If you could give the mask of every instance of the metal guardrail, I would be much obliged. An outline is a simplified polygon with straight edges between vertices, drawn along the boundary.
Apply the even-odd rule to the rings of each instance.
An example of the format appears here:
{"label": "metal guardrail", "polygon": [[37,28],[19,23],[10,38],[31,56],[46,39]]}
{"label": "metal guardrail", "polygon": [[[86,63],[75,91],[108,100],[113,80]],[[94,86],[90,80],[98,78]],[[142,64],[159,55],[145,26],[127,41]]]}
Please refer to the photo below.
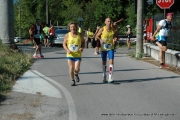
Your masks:
{"label": "metal guardrail", "polygon": [[[118,35],[118,42],[126,42],[127,38],[127,36],[125,35]],[[132,36],[130,39],[130,42],[136,42],[136,36]]]}

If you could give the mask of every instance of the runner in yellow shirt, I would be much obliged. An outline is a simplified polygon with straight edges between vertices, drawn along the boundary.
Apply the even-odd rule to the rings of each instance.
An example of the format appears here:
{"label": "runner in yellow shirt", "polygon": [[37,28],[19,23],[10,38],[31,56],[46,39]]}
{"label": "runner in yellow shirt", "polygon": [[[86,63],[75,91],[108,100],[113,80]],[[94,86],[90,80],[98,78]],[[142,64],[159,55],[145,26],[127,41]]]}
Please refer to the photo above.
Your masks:
{"label": "runner in yellow shirt", "polygon": [[72,80],[71,85],[71,86],[75,86],[76,82],[79,82],[80,80],[79,76],[78,75],[78,74],[80,70],[80,66],[82,55],[82,54],[84,47],[85,44],[83,35],[79,33],[78,32],[78,27],[76,23],[70,23],[68,26],[68,28],[70,32],[65,35],[64,39],[63,46],[67,53],[67,58],[69,69],[69,73]]}
{"label": "runner in yellow shirt", "polygon": [[106,26],[102,27],[98,32],[96,36],[96,38],[100,40],[101,44],[101,49],[100,47],[101,51],[102,62],[103,76],[103,82],[105,83],[107,82],[106,77],[106,70],[107,56],[108,54],[109,62],[109,77],[108,82],[111,83],[113,82],[113,77],[112,79],[113,71],[114,65],[113,67],[114,61],[114,43],[116,42],[117,38],[115,36],[115,31],[111,25],[111,18],[106,18],[105,21]]}
{"label": "runner in yellow shirt", "polygon": [[86,48],[88,48],[88,45],[90,41],[92,47],[94,48],[94,35],[93,37],[94,34],[91,29],[92,28],[88,28],[87,35],[86,44]]}

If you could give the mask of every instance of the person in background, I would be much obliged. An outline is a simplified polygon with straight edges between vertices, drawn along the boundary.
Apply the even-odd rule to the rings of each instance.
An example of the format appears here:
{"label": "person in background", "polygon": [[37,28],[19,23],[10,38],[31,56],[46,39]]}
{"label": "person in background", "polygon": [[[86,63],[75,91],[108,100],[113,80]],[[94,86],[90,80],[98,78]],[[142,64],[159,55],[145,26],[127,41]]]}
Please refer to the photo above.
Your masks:
{"label": "person in background", "polygon": [[50,47],[50,46],[53,47],[54,46],[53,41],[55,35],[55,31],[54,26],[52,23],[51,28],[50,26],[48,33],[49,31],[49,37],[48,38],[49,42],[47,46]]}
{"label": "person in background", "polygon": [[132,33],[130,25],[128,25],[126,26],[127,30],[126,34],[127,36],[127,43],[128,51],[130,49],[130,45],[131,45],[130,41],[131,35],[132,37],[131,31]]}
{"label": "person in background", "polygon": [[34,35],[33,37],[35,29],[35,24],[32,24],[31,28],[29,29],[30,39],[30,41],[31,39],[34,45],[33,48],[37,48],[35,47],[37,46],[34,40]]}
{"label": "person in background", "polygon": [[78,33],[82,34],[83,35],[84,35],[83,32],[85,30],[81,29],[83,28],[78,25]]}
{"label": "person in background", "polygon": [[44,29],[43,27],[44,37],[44,43],[45,47],[49,46],[48,36],[49,34],[49,28],[47,24],[46,23]]}
{"label": "person in background", "polygon": [[88,48],[89,41],[90,42],[92,47],[94,48],[94,43],[93,38],[94,40],[93,36],[94,34],[91,29],[92,28],[88,28],[87,35],[86,44],[86,48]]}
{"label": "person in background", "polygon": [[146,37],[146,29],[147,23],[146,25],[146,20],[144,20],[143,23],[143,43],[146,43],[147,42]]}
{"label": "person in background", "polygon": [[[165,63],[165,52],[167,49],[167,40],[169,33],[170,29],[172,29],[172,24],[171,22],[173,18],[173,14],[172,13],[168,13],[167,12],[166,19],[161,20],[158,25],[156,30],[152,36],[151,39],[153,41],[155,41],[158,46],[160,50],[159,53],[160,64],[160,68],[169,68]],[[158,40],[157,42],[155,37],[158,32]]]}
{"label": "person in background", "polygon": [[115,36],[116,40],[113,40],[117,42],[114,43],[114,52],[116,52],[116,47],[117,43],[118,33],[117,23],[121,22],[123,19],[124,18],[119,19],[118,21],[114,22],[112,20],[111,25],[115,32],[115,34],[116,38]]}
{"label": "person in background", "polygon": [[44,58],[44,56],[42,54],[41,50],[42,46],[40,40],[40,34],[44,33],[43,32],[42,27],[40,23],[40,20],[38,19],[36,19],[36,23],[33,36],[34,38],[34,40],[37,46],[35,50],[35,52],[33,56],[35,58],[39,58],[39,56],[37,54],[38,50],[40,54],[40,58]]}
{"label": "person in background", "polygon": [[[40,35],[40,41],[42,45],[44,42],[44,32],[42,32]],[[42,29],[43,30],[44,26],[45,25],[41,25]]]}
{"label": "person in background", "polygon": [[99,54],[100,54],[99,50],[100,46],[100,40],[96,39],[96,35],[100,29],[100,25],[97,25],[96,31],[95,32],[93,36],[94,39],[95,37],[95,50],[94,54],[98,55]]}
{"label": "person in background", "polygon": [[82,53],[85,45],[84,38],[82,34],[78,33],[78,27],[76,23],[73,22],[68,25],[68,28],[70,32],[65,35],[64,39],[63,46],[67,53],[67,60],[69,68],[69,73],[72,81],[71,82],[71,86],[75,86],[77,81],[78,83],[80,80],[79,76],[78,75],[79,71],[80,73],[80,66],[82,57]]}

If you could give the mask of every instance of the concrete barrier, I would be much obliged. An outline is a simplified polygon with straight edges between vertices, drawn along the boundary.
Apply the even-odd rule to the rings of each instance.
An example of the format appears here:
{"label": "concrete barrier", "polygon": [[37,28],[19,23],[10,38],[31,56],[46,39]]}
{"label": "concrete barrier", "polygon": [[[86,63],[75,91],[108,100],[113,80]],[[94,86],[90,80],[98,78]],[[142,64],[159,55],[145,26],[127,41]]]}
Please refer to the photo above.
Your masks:
{"label": "concrete barrier", "polygon": [[[176,67],[180,67],[180,51],[177,51],[169,49],[165,52],[165,60],[166,64],[171,65]],[[159,61],[159,47],[154,45],[150,43],[144,43],[143,47],[144,49],[144,54],[145,54],[149,56],[150,56],[156,60]]]}

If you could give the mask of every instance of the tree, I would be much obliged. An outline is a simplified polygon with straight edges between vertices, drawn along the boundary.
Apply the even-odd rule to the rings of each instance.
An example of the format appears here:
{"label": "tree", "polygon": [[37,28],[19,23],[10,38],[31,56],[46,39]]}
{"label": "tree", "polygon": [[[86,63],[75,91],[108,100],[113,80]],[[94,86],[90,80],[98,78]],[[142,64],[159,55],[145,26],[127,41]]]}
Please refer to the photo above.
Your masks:
{"label": "tree", "polygon": [[[70,22],[75,21],[73,22],[78,22],[78,18],[81,17],[84,19],[83,24],[86,29],[89,27],[93,29],[94,27],[95,29],[96,24],[104,24],[104,21],[106,17],[111,17],[113,21],[116,21],[120,19],[120,18],[124,18],[124,22],[123,20],[119,25],[118,23],[119,33],[123,34],[126,28],[125,25],[130,24],[134,29],[136,25],[136,14],[134,14],[134,0],[48,0],[49,15],[49,21],[50,19],[53,24],[58,21],[59,25],[66,25]],[[46,23],[46,1],[44,0],[20,0],[14,4],[15,24],[15,34],[18,35],[19,33],[20,22],[20,18],[21,18],[21,22],[22,36],[26,37],[29,36],[28,32],[29,28],[32,23],[35,23],[35,19],[38,18],[41,20],[41,23]],[[147,8],[148,13],[144,14],[144,19],[150,17],[154,14],[159,13],[163,13],[163,9],[162,11],[154,2],[154,5],[148,5]],[[175,4],[166,12],[170,11],[174,12],[179,11],[178,5],[179,1],[175,0]],[[21,7],[21,16],[20,14],[19,7]]]}

